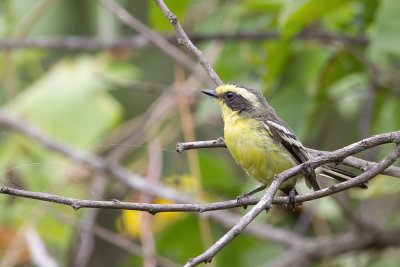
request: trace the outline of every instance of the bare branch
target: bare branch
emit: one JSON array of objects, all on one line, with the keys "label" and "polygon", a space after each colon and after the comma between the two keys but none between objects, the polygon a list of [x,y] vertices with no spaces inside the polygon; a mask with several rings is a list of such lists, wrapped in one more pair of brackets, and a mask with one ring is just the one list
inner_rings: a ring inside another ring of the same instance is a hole
[{"label": "bare branch", "polygon": [[181,153],[186,150],[202,148],[212,148],[221,147],[226,148],[226,145],[224,139],[221,137],[215,140],[199,141],[192,142],[178,143],[176,145],[176,151],[180,153]]},{"label": "bare branch", "polygon": [[[95,245],[95,238],[93,233],[82,229],[87,228],[92,228],[96,223],[97,216],[99,215],[100,211],[99,209],[94,209],[86,211],[82,214],[81,219],[78,223],[83,227],[78,227],[71,249],[71,254],[70,267],[85,267],[87,266],[94,251]],[[94,175],[90,186],[90,190],[92,197],[92,201],[94,195],[98,196],[102,196],[107,186],[109,181],[104,177],[100,175]]]},{"label": "bare branch", "polygon": [[60,266],[55,260],[49,253],[43,241],[40,237],[36,230],[32,227],[28,227],[25,232],[25,239],[29,248],[30,256],[31,254],[32,263],[33,263],[38,266],[45,267],[56,267]]},{"label": "bare branch", "polygon": [[[237,235],[241,233],[246,226],[263,210],[270,207],[272,203],[277,202],[283,203],[288,198],[274,198],[275,193],[283,182],[290,177],[305,171],[312,169],[329,162],[338,162],[350,155],[383,143],[398,143],[400,140],[400,131],[378,135],[368,138],[333,152],[327,152],[322,156],[316,159],[311,160],[290,169],[278,175],[269,188],[264,196],[252,210],[239,220],[239,223],[234,226],[229,232],[207,251],[195,259],[188,262],[188,266],[193,266],[200,262],[204,262],[208,261],[221,249]],[[182,195],[169,195],[173,192],[165,193],[171,189],[148,184],[141,177],[133,174],[120,166],[114,167],[107,166],[105,161],[100,158],[55,142],[21,120],[17,120],[12,118],[3,111],[0,110],[0,124],[21,132],[36,140],[48,148],[62,154],[66,155],[74,160],[102,173],[110,173],[134,188],[157,195],[174,200],[177,199],[183,200]],[[308,194],[296,197],[296,201],[300,202],[309,199],[326,196],[358,185],[365,182],[373,177],[393,163],[399,155],[399,145],[398,147],[382,161],[361,175],[348,181]],[[69,205],[73,207],[78,208],[85,206],[105,208],[115,208],[121,202],[95,202],[78,200],[78,202],[74,202],[75,200],[42,193],[37,193],[22,191],[1,187],[2,193],[17,192],[18,195],[51,201]],[[172,206],[155,207],[154,204],[131,203],[119,205],[128,209],[134,207],[139,210],[145,210],[152,213],[168,209],[168,211],[182,209],[191,209],[195,211],[204,211],[198,208],[203,208],[206,206],[198,206],[192,204],[179,204]],[[233,207],[239,206],[235,200],[233,200],[223,203],[217,203],[205,204],[214,209],[218,206],[225,208],[230,205]],[[257,202],[253,198],[248,200]],[[249,204],[246,200],[243,204]]]},{"label": "bare branch", "polygon": [[[221,137],[215,140],[197,141],[193,142],[177,143],[176,147],[176,151],[180,153],[186,150],[202,148],[220,148],[218,147],[227,148],[223,138]],[[342,160],[342,164],[352,167],[356,168],[364,172],[369,169],[376,165],[378,163],[357,158],[357,157],[350,156]],[[381,173],[395,177],[400,178],[400,167],[390,166]],[[306,148],[307,152],[314,158],[318,158],[325,155],[331,152],[318,150]],[[374,139],[379,138],[385,139],[389,142],[392,142],[390,134],[398,134],[398,132],[394,132],[392,133],[388,133],[376,135],[370,138]],[[369,142],[369,138],[362,141]],[[378,144],[382,144],[386,142],[380,143]]]},{"label": "bare branch", "polygon": [[12,49],[35,48],[62,50],[94,51],[97,50],[127,48],[136,48],[145,47],[151,44],[142,34],[129,37],[120,37],[114,40],[106,40],[95,37],[68,36],[64,37],[38,37],[30,39],[6,39],[4,38],[0,40],[0,49]]},{"label": "bare branch", "polygon": [[140,21],[135,18],[116,2],[112,0],[98,0],[100,3],[113,13],[119,18],[121,22],[140,33],[146,38],[153,43],[164,52],[172,58],[187,68],[199,79],[208,84],[208,86],[214,86],[214,83],[211,81],[209,76],[205,75],[205,73],[196,68],[196,63],[189,58],[187,55],[170,43],[163,37],[159,34],[148,27]]},{"label": "bare branch", "polygon": [[[99,238],[116,246],[125,250],[130,253],[138,256],[143,257],[142,249],[139,245],[125,237],[106,228],[99,225],[94,224],[93,226],[89,227],[85,224],[79,221],[72,219],[68,217],[63,214],[60,214],[55,216],[57,220],[63,223],[77,228],[82,231],[94,234]],[[160,255],[155,255],[160,266],[167,267],[174,267],[181,266],[167,258]]]},{"label": "bare branch", "polygon": [[[352,156],[348,156],[350,157],[345,158],[341,163],[347,166],[355,168],[360,170],[364,172],[369,169],[370,169],[378,163],[370,161],[369,161]],[[400,167],[393,166],[389,166],[388,168],[383,171],[382,170],[382,174],[388,175],[394,177],[400,178]],[[326,153],[330,153],[328,151],[316,150],[310,148],[306,148],[306,149],[310,155],[314,158],[316,158],[326,154]]]},{"label": "bare branch", "polygon": [[[29,39],[13,39],[6,38],[0,39],[0,49],[14,49],[35,48],[61,50],[96,51],[96,50],[130,48],[140,48],[150,46],[154,44],[140,34],[139,35],[123,36],[110,40],[105,40],[101,38],[88,36],[62,36],[52,37],[46,36]],[[198,42],[215,40],[226,41],[254,41],[275,40],[280,38],[279,33],[274,31],[266,31],[264,32],[247,32],[225,33],[197,33],[189,34],[189,39],[194,43]],[[297,35],[294,39],[307,40],[317,40],[328,43],[335,42],[343,42],[350,45],[369,45],[369,40],[364,36],[355,36],[339,35],[326,32],[308,30]],[[166,34],[159,34],[170,42],[176,42],[176,35]]]},{"label": "bare branch", "polygon": [[[195,258],[188,261],[185,266],[187,267],[196,265],[203,262],[210,262],[214,256],[232,240],[243,231],[250,222],[253,221],[256,216],[264,210],[268,211],[272,204],[274,196],[282,183],[291,177],[307,170],[316,168],[328,162],[324,162],[329,156],[326,156],[318,160],[313,159],[296,166],[277,175],[265,194],[259,202],[245,215],[230,230],[205,252]],[[400,156],[400,145],[396,145],[395,149],[380,162],[371,169],[353,179],[347,181],[315,192],[316,195],[328,191],[335,192],[339,189],[346,189],[351,187],[358,182],[365,182],[371,179],[396,161]],[[357,153],[362,146],[373,146],[374,142],[369,142],[361,141],[354,144],[338,150],[334,152],[329,153],[331,160],[335,158],[339,160],[353,153]],[[392,142],[399,143],[400,130],[397,134],[397,138],[391,135]],[[358,143],[358,147],[354,145]]]},{"label": "bare branch", "polygon": [[[201,204],[177,204],[163,205],[114,201],[101,201],[81,200],[53,195],[41,192],[37,193],[5,187],[0,187],[0,193],[47,201],[71,206],[75,209],[84,208],[100,208],[121,209],[140,210],[152,213],[172,211],[201,212],[239,207],[258,203],[259,198],[249,198],[243,199],[241,204],[234,200],[213,203]],[[84,164],[97,171],[103,172],[108,171],[121,179],[139,179],[144,185],[137,187],[132,181],[127,184],[145,192],[150,191],[154,194],[163,197],[183,200],[181,195],[176,195],[172,196],[164,192],[160,194],[159,190],[170,190],[158,185],[150,185],[156,189],[148,190],[147,182],[138,176],[131,173],[121,167],[117,166],[109,167],[101,158],[75,150],[57,143],[41,134],[31,127],[27,125],[22,121],[13,119],[0,110],[0,123],[16,130],[20,131],[38,141],[46,147],[50,149],[65,155],[82,164]],[[390,142],[395,142],[400,139],[400,131],[374,136],[355,143],[344,148],[333,152],[324,152],[324,155],[310,161],[313,168],[326,163],[341,160],[348,155],[353,154],[377,145]],[[296,197],[296,202],[303,202],[330,195],[358,185],[364,182],[359,176],[350,181],[352,185],[343,185],[346,183],[341,183],[309,194],[301,195]],[[287,203],[289,197],[275,197],[272,202],[274,204],[282,204]],[[217,143],[221,146],[222,139],[199,142],[200,145]],[[293,175],[301,172],[301,168],[297,166],[289,170],[298,169]],[[195,145],[194,143],[184,143],[186,144]],[[189,197],[186,202],[190,202]],[[380,164],[374,164],[375,167]]]},{"label": "bare branch", "polygon": [[[306,242],[307,238],[300,235],[284,229],[271,226],[267,224],[263,224],[252,222],[244,231],[249,234],[258,238],[258,239],[265,240],[274,241],[283,245],[287,247],[295,247],[300,246]],[[229,228],[233,227],[240,218],[240,216],[231,212],[221,211],[217,212],[209,213],[209,217],[213,220],[226,227]]]},{"label": "bare branch", "polygon": [[370,228],[364,231],[360,232],[356,231],[336,236],[335,238],[328,238],[330,237],[321,238],[315,242],[313,242],[308,245],[310,249],[309,254],[312,259],[319,259],[333,256],[349,251],[359,250],[367,248],[373,246],[381,247],[392,246],[400,246],[400,229],[390,230],[385,230],[377,228],[376,229]]},{"label": "bare branch", "polygon": [[264,267],[290,267],[294,266],[299,267],[307,267],[312,265],[307,257],[307,254],[301,249],[296,248],[292,248],[292,249],[287,250],[283,253],[277,258],[273,260],[268,262],[264,265],[261,266]]},{"label": "bare branch", "polygon": [[354,231],[343,234],[320,238],[306,238],[301,245],[292,248],[286,251],[273,261],[267,262],[264,266],[288,267],[293,266],[310,266],[311,262],[317,260],[332,257],[343,253],[371,248],[382,248],[394,246],[396,247],[400,246],[400,230],[398,229],[393,230],[375,229],[370,228],[362,231],[358,229]]},{"label": "bare branch", "polygon": [[94,171],[102,174],[106,177],[111,175],[124,184],[132,188],[146,193],[150,195],[162,197],[173,201],[185,203],[190,203],[192,198],[171,188],[157,184],[150,183],[141,176],[133,173],[119,165],[108,164],[107,161],[95,155],[79,150],[56,141],[28,124],[23,120],[12,118],[9,114],[0,108],[0,125],[5,126],[28,136],[38,142],[46,148],[66,156],[70,159],[83,165]]},{"label": "bare branch", "polygon": [[193,44],[189,39],[187,35],[181,26],[176,15],[171,12],[162,0],[154,0],[155,2],[171,24],[177,34],[177,38],[178,44],[183,46],[192,54],[196,57],[204,69],[214,82],[218,86],[224,83],[223,82],[215,71],[205,58],[203,53],[195,46]]}]

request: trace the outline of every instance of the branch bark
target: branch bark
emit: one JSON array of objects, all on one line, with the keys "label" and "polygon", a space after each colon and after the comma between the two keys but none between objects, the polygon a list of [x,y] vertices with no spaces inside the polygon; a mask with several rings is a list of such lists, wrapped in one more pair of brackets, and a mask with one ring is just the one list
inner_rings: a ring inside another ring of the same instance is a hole
[{"label": "branch bark", "polygon": [[[60,50],[65,50],[92,51],[108,49],[133,48],[140,48],[154,45],[150,41],[141,34],[129,36],[122,36],[112,40],[106,40],[95,37],[69,36],[45,37],[38,37],[27,39],[18,39],[6,38],[0,39],[0,49],[15,49],[36,48]],[[256,41],[275,40],[280,38],[279,33],[275,31],[255,32],[243,32],[232,33],[197,33],[189,34],[189,38],[193,43],[205,41],[211,41],[215,40],[224,41]],[[299,34],[294,39],[301,40],[317,40],[325,43],[338,42],[344,43],[350,45],[358,45],[365,46],[369,44],[369,39],[365,36],[353,36],[333,34],[326,32],[310,30]],[[177,41],[175,35],[158,33],[169,42]]]},{"label": "branch bark", "polygon": [[150,183],[141,176],[133,173],[117,164],[108,164],[108,162],[100,157],[85,152],[56,141],[51,138],[21,119],[13,118],[9,114],[0,108],[0,125],[14,130],[20,132],[36,141],[46,148],[63,155],[76,162],[94,171],[104,175],[106,177],[112,176],[129,187],[146,193],[153,196],[157,196],[177,202],[188,203],[192,203],[192,198],[171,188],[157,184]]},{"label": "branch bark", "polygon": [[199,50],[196,46],[194,46],[181,26],[176,15],[171,12],[162,0],[154,0],[155,2],[168,20],[174,29],[177,35],[177,40],[179,45],[181,45],[187,49],[190,53],[196,57],[204,69],[214,82],[218,86],[224,83],[223,82],[215,71],[205,58],[203,52]]},{"label": "branch bark", "polygon": [[209,79],[211,78],[203,73],[203,72],[196,68],[196,63],[189,58],[187,55],[170,43],[162,36],[148,27],[143,23],[134,17],[129,13],[121,6],[113,0],[98,0],[100,3],[117,16],[120,21],[129,27],[137,31],[159,48],[159,49],[184,66],[192,72],[196,77],[204,82],[210,86],[214,86],[214,82]]},{"label": "branch bark", "polygon": [[[37,141],[45,147],[56,152],[64,155],[75,161],[88,167],[93,170],[106,175],[110,174],[114,176],[122,182],[135,189],[154,195],[183,203],[192,203],[192,198],[177,192],[170,188],[164,186],[151,184],[140,176],[132,173],[118,165],[109,165],[106,161],[99,157],[92,155],[57,142],[37,130],[22,120],[13,118],[4,111],[0,109],[0,124],[20,132],[28,136]],[[234,200],[205,204],[173,204],[169,206],[159,206],[152,204],[132,203],[80,200],[62,197],[45,193],[38,193],[3,187],[0,191],[5,194],[10,194],[68,205],[76,209],[83,208],[110,208],[143,210],[152,213],[156,212],[175,211],[183,211],[202,212],[214,210],[232,208],[241,206]],[[323,155],[310,161],[316,163],[311,168],[330,162],[335,162],[343,160],[346,156],[353,154],[377,145],[393,142],[399,142],[400,138],[400,131],[377,135],[370,137],[333,152],[324,152]],[[295,201],[302,202],[322,197],[347,189],[342,182],[332,187],[305,195],[297,196]],[[223,138],[217,140],[185,143],[181,143],[182,149],[202,147],[224,146]],[[260,199],[257,198],[243,199],[242,205],[255,205]],[[278,204],[287,203],[288,197],[275,197],[271,203]],[[351,180],[352,184],[351,187],[362,183],[358,177]],[[374,168],[379,164],[375,163]]]},{"label": "branch bark", "polygon": [[[200,141],[179,143],[176,144],[176,151],[180,153],[184,152],[186,150],[204,148],[227,148],[224,140],[221,136],[219,139],[213,140]],[[353,156],[345,157],[341,162],[345,165],[358,169],[364,172],[376,165],[377,163],[361,159]],[[400,167],[390,166],[381,173],[395,177],[400,178]],[[306,148],[307,152],[313,157],[311,158],[316,158],[327,155],[328,151],[317,150],[309,148]],[[369,138],[382,137],[383,139],[387,138],[391,139],[390,135],[393,133],[386,133],[388,134],[378,135]],[[368,143],[368,138],[364,140]],[[397,135],[398,132],[392,132]]]},{"label": "branch bark", "polygon": [[[281,183],[290,177],[329,162],[338,162],[350,155],[375,146],[386,143],[400,143],[400,131],[390,133],[373,136],[360,141],[333,152],[324,152],[323,156],[311,160],[279,174],[260,201],[256,198],[244,199],[242,205],[258,204],[250,212],[240,219],[238,223],[221,239],[202,255],[188,262],[186,266],[194,266],[199,263],[211,260],[226,244],[243,231],[246,227],[262,210],[269,209],[272,203],[284,203],[288,201],[287,197],[274,197]],[[133,180],[134,182],[127,182],[131,187],[166,198],[183,200],[181,195],[172,195],[168,188],[148,184],[139,176],[132,174],[127,170],[119,166],[110,167],[100,158],[55,142],[21,120],[13,118],[0,109],[0,125],[8,127],[23,133],[34,139],[49,149],[65,155],[78,162],[87,166],[95,171],[117,175],[120,179]],[[45,193],[38,193],[4,187],[0,187],[0,193],[10,194],[69,205],[76,209],[85,207],[108,208],[118,208],[144,210],[153,213],[167,211],[191,211],[202,212],[210,210],[223,209],[240,206],[236,200],[205,204],[182,204],[160,205],[141,203],[130,203],[115,201],[99,201],[79,200],[52,195]],[[383,160],[359,176],[348,181],[308,194],[297,196],[295,201],[300,202],[326,196],[358,185],[370,179],[392,164],[399,157],[400,147],[398,144],[394,151]],[[288,241],[280,238],[276,238],[287,245]],[[221,146],[223,142],[217,140],[217,145]],[[216,142],[208,142],[212,145]],[[135,182],[137,178],[141,182]]]},{"label": "branch bark", "polygon": [[[272,205],[272,201],[281,184],[288,179],[293,176],[309,170],[314,169],[328,162],[328,156],[326,156],[319,160],[313,159],[296,166],[277,175],[265,194],[259,202],[245,215],[230,230],[205,252],[195,258],[191,259],[186,263],[185,267],[195,266],[202,262],[206,263],[211,261],[214,256],[232,240],[243,231],[250,222],[254,220],[256,216],[264,210],[268,211]],[[317,195],[328,191],[332,192],[336,192],[341,189],[346,189],[351,187],[358,182],[364,183],[378,174],[396,161],[400,155],[400,145],[396,145],[395,149],[380,162],[371,169],[353,179],[347,181],[315,192]],[[349,155],[359,152],[360,146],[372,146],[376,145],[372,140],[368,141],[362,141],[330,153],[330,160],[340,160]],[[392,142],[393,142],[398,144],[400,140],[398,135],[396,139],[391,134]],[[358,143],[358,147],[354,145]]]}]

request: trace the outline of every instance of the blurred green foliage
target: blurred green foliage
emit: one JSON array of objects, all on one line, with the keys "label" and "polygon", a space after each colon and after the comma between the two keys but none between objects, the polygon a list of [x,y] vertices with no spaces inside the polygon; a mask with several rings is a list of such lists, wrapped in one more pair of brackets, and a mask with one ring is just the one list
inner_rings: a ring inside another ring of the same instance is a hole
[{"label": "blurred green foliage", "polygon": [[[289,124],[306,146],[323,150],[335,149],[373,134],[398,130],[400,126],[400,60],[400,6],[396,0],[321,1],[313,0],[234,1],[218,0],[171,0],[166,2],[189,35],[245,32],[250,33],[271,31],[281,34],[279,38],[251,40],[226,40],[213,65],[223,81],[240,83],[260,89],[280,116]],[[134,172],[146,176],[151,140],[159,139],[164,162],[160,177],[190,175],[189,160],[185,154],[179,155],[174,151],[176,142],[185,140],[180,121],[182,114],[175,102],[164,112],[157,113],[157,104],[167,105],[165,101],[157,102],[175,81],[176,63],[153,46],[129,49],[124,47],[100,51],[36,49],[3,49],[0,53],[0,102],[3,109],[26,120],[56,140],[91,153],[107,157],[120,148],[130,148],[121,162]],[[109,178],[104,192],[96,192],[92,187],[97,181],[93,175],[69,160],[46,149],[22,135],[0,129],[0,184],[35,191],[45,191],[60,195],[79,198],[138,200],[138,194]],[[12,38],[27,39],[76,36],[98,37],[103,41],[135,34],[93,0],[49,1],[2,0],[0,4],[0,41]],[[0,195],[0,241],[6,234],[20,239],[19,231],[28,225],[35,227],[50,253],[61,266],[72,266],[77,229],[64,221],[59,215],[73,219],[83,218],[87,210],[76,211],[56,205]],[[198,150],[198,161],[205,201],[227,200],[251,189],[256,185],[233,161],[225,149]],[[398,209],[400,189],[398,179],[381,176],[372,181],[368,191],[350,190],[342,194],[349,206],[355,213],[388,227],[399,226],[400,214]],[[180,264],[204,251],[201,227],[197,216],[190,215],[177,219],[155,235],[156,252]],[[243,233],[216,257],[216,266],[257,266],[275,258],[284,250],[274,242],[265,242]],[[190,101],[196,140],[214,139],[222,136],[222,123],[217,106],[195,90]],[[332,233],[339,233],[352,228],[336,202],[331,197],[313,202],[309,207],[314,219],[305,232],[311,237],[328,233],[317,231],[322,227]],[[368,266],[397,266],[400,259],[398,250],[383,250],[370,255],[366,252],[347,254],[315,264],[315,266]],[[96,237],[94,250],[88,266],[142,266],[143,259]],[[172,28],[152,0],[118,1],[130,12],[156,31],[172,34]],[[298,225],[297,216],[276,206],[267,216],[261,215],[257,222],[293,229]],[[95,223],[115,231],[120,211],[102,210]],[[392,147],[386,146],[360,155],[372,160],[380,160]],[[218,239],[227,230],[211,222],[212,242]],[[0,242],[0,261],[10,253],[11,242]],[[335,40],[319,35],[313,38],[298,37],[304,31],[311,33],[324,33],[334,36]],[[216,45],[211,40],[195,43],[204,51]],[[30,266],[29,260],[21,256],[15,265]],[[343,41],[345,37],[366,38],[363,42]],[[188,90],[204,88],[201,82],[197,88],[184,88]],[[130,237],[134,243],[141,244],[141,240]],[[113,83],[114,79],[129,85]]]}]

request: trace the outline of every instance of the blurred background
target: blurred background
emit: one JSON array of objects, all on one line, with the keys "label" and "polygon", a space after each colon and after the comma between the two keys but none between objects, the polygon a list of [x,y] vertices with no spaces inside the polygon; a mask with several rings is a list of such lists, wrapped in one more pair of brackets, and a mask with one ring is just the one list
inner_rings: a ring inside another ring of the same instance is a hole
[{"label": "blurred background", "polygon": [[[199,201],[209,202],[233,199],[237,196],[254,188],[257,184],[239,168],[224,148],[201,149],[180,154],[175,151],[176,142],[215,139],[223,135],[223,124],[218,106],[198,90],[209,87],[139,33],[124,25],[111,11],[95,0],[0,0],[0,101],[2,110],[14,117],[21,118],[47,136],[80,151],[101,156],[109,164],[121,165],[153,183],[160,183],[191,195]],[[400,6],[396,0],[332,1],[259,0],[237,1],[215,0],[170,0],[165,2],[177,16],[188,35],[204,53],[224,82],[235,82],[259,89],[307,147],[322,150],[334,150],[374,134],[395,131],[400,128]],[[153,216],[143,212],[93,209],[74,210],[65,206],[0,194],[0,266],[180,266],[206,249],[227,231],[226,225],[207,217],[191,213],[161,213]],[[167,203],[171,201],[134,190],[107,175],[98,174],[66,157],[46,148],[26,136],[2,127],[0,131],[0,185],[82,199]],[[369,183],[369,190],[352,189],[332,197],[313,201],[301,215],[275,205],[267,215],[261,214],[256,223],[271,225],[311,237],[329,236],[356,228],[346,213],[350,211],[357,217],[385,228],[399,227],[400,221],[400,184],[397,178],[380,175]],[[285,247],[244,232],[220,252],[210,266],[263,266],[283,252]],[[400,266],[400,250],[388,249],[345,253],[331,258],[315,262],[314,266]],[[152,0],[118,1],[128,12],[177,46],[172,27]],[[392,145],[384,145],[357,155],[365,159],[379,161],[392,149]],[[234,209],[231,214],[242,215],[246,210]],[[327,186],[330,181],[320,181]]]}]

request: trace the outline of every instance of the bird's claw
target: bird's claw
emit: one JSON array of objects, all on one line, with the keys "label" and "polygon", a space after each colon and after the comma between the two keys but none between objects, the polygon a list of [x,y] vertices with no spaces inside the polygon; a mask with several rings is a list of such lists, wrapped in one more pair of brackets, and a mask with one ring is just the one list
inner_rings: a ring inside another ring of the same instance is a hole
[{"label": "bird's claw", "polygon": [[242,206],[243,206],[244,209],[247,209],[247,205],[243,205],[243,199],[248,197],[249,195],[246,193],[243,194],[238,196],[237,197],[236,199],[238,203]]},{"label": "bird's claw", "polygon": [[296,207],[302,206],[301,205],[301,204],[296,202],[296,192],[295,187],[293,187],[289,194],[287,203],[286,203],[282,205],[286,208],[290,208],[288,207],[292,206],[292,211],[295,211]]}]

